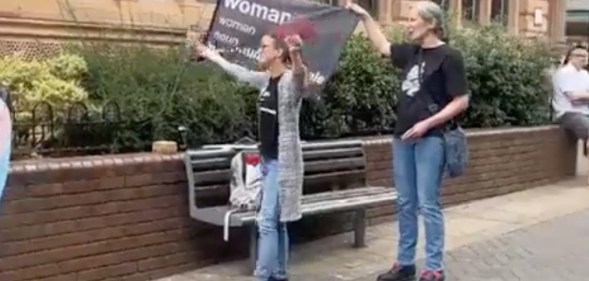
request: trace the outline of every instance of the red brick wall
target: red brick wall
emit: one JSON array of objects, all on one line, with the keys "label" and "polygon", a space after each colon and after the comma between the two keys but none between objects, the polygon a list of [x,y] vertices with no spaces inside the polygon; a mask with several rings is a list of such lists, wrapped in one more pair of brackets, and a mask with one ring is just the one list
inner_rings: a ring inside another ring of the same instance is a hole
[{"label": "red brick wall", "polygon": [[[181,156],[162,156],[150,154],[134,154],[62,159],[32,160],[14,163],[2,204],[2,215],[0,219],[0,280],[20,281],[27,280],[59,281],[76,280],[106,280],[145,281],[204,266],[221,260],[242,256],[247,246],[244,233],[237,231],[229,244],[222,241],[221,229],[196,222],[189,218],[187,204],[187,188]],[[467,176],[449,182],[444,190],[444,202],[451,204],[510,192],[562,179],[574,174],[575,146],[566,140],[557,128],[545,127],[536,129],[501,131],[484,131],[470,134],[472,161]],[[390,141],[385,139],[367,141],[368,184],[392,185],[391,174]],[[391,220],[393,206],[383,206],[370,210],[371,223]],[[348,222],[337,229],[330,229],[330,233],[348,229]]]},{"label": "red brick wall", "polygon": [[[445,179],[442,200],[445,206],[508,193],[557,181],[567,177],[575,175],[576,155],[576,144],[559,129],[552,126],[524,129],[508,129],[472,131],[468,133],[470,157],[470,163],[465,175],[454,179]],[[367,140],[367,163],[368,167],[367,182],[372,185],[392,185],[392,141],[388,139]],[[371,209],[369,215],[373,224],[389,219],[386,215],[394,214],[394,206],[384,206]]]}]

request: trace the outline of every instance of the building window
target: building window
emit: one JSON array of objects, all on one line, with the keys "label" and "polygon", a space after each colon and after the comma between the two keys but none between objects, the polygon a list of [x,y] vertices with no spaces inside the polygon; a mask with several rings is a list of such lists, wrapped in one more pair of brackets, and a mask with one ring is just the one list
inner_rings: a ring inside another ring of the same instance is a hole
[{"label": "building window", "polygon": [[362,7],[372,15],[373,17],[378,18],[378,0],[358,0],[356,3]]},{"label": "building window", "polygon": [[586,10],[569,10],[566,12],[565,31],[565,36],[584,37],[586,41],[589,38],[589,10],[585,11]]},{"label": "building window", "polygon": [[492,0],[491,15],[491,20],[493,21],[502,23],[503,25],[507,25],[508,19],[508,14],[509,12],[508,8],[509,4],[508,5],[508,0]]},{"label": "building window", "polygon": [[463,12],[462,18],[473,23],[477,23],[479,20],[480,14],[480,0],[462,0],[462,14]]},{"label": "building window", "polygon": [[448,11],[450,7],[450,0],[433,0],[431,1],[436,3],[446,11]]},{"label": "building window", "polygon": [[339,0],[314,0],[316,1],[323,4],[333,6],[339,6],[338,1]]}]

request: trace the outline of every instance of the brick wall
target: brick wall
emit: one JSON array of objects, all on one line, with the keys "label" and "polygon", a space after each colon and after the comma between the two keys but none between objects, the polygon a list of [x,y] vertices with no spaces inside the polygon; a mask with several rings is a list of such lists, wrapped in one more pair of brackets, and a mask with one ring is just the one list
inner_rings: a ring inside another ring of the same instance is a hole
[{"label": "brick wall", "polygon": [[[143,281],[158,278],[224,260],[243,256],[247,246],[245,233],[237,230],[230,243],[223,242],[220,228],[197,223],[189,218],[187,206],[187,188],[181,156],[162,156],[150,154],[133,154],[62,159],[30,160],[14,163],[2,204],[2,215],[0,219],[0,280],[22,281],[27,280],[59,281],[78,280],[108,280]],[[497,195],[559,180],[574,174],[575,148],[555,127],[543,128],[483,131],[470,134],[472,163],[466,176],[449,182],[444,189],[444,202],[451,204]],[[368,184],[392,184],[391,175],[390,141],[386,139],[372,139],[367,142]],[[370,210],[371,224],[391,220],[393,206],[383,206]],[[327,234],[349,229],[348,216],[339,216],[342,227],[329,229]],[[303,219],[303,224],[321,221],[326,217]]]},{"label": "brick wall", "polygon": [[[576,155],[576,144],[559,129],[552,126],[524,129],[508,129],[472,131],[468,133],[470,153],[470,161],[468,169],[464,175],[458,178],[445,180],[442,195],[442,201],[447,206],[493,196],[504,194],[553,182],[575,175]],[[367,163],[368,167],[367,182],[372,185],[392,185],[392,160],[391,151],[393,142],[389,139],[367,140]],[[369,212],[372,224],[390,219],[386,216],[394,214],[393,206],[375,207]]]}]

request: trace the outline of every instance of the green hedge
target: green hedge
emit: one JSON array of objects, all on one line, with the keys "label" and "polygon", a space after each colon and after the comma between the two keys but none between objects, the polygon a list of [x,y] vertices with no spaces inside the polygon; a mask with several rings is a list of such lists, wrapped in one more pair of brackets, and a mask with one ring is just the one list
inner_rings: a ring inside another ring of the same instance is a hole
[{"label": "green hedge", "polygon": [[[217,68],[207,63],[183,63],[184,55],[180,49],[160,50],[141,46],[129,47],[109,47],[102,45],[86,45],[75,50],[87,62],[88,72],[83,85],[89,93],[92,101],[101,102],[112,100],[120,103],[125,120],[131,124],[150,124],[143,127],[131,128],[117,133],[117,146],[136,146],[152,140],[145,137],[146,129],[153,135],[152,139],[178,139],[177,126],[187,126],[190,145],[231,142],[245,136],[256,137],[256,90],[231,79]],[[461,118],[466,127],[489,127],[531,125],[549,122],[549,110],[542,72],[549,64],[549,56],[547,47],[539,40],[524,40],[508,35],[500,28],[494,26],[482,28],[454,30],[450,43],[463,51],[472,98],[471,108]],[[375,52],[365,38],[358,35],[351,37],[344,51],[338,71],[318,98],[305,101],[301,117],[301,128],[304,139],[332,138],[352,135],[385,133],[391,130],[395,122],[394,106],[399,85],[395,69]]]}]

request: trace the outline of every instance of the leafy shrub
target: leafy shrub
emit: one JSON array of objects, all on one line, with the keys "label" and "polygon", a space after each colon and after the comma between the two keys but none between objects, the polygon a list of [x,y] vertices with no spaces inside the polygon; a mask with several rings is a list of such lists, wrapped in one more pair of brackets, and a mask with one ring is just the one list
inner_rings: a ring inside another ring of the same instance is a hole
[{"label": "leafy shrub", "polygon": [[470,91],[472,95],[471,106],[462,120],[467,127],[523,126],[541,124],[550,122],[549,118],[550,106],[548,102],[549,93],[546,89],[544,71],[550,67],[550,54],[546,43],[539,39],[522,39],[505,33],[502,27],[493,25],[474,29],[459,29],[454,32],[451,43],[461,49],[464,56]]},{"label": "leafy shrub", "polygon": [[375,134],[388,131],[394,123],[395,119],[394,107],[396,100],[395,94],[399,89],[396,70],[390,64],[374,51],[371,45],[363,36],[353,36],[348,42],[341,58],[339,68],[322,93],[320,101],[308,101],[302,113],[302,126],[303,136],[309,139],[322,138],[335,138],[349,135],[366,134]]},{"label": "leafy shrub", "polygon": [[0,78],[13,93],[13,104],[21,120],[28,118],[35,106],[41,102],[49,102],[55,115],[63,114],[69,106],[77,102],[81,102],[87,100],[88,94],[84,88],[80,86],[80,82],[87,72],[87,66],[85,62],[81,57],[70,54],[63,54],[53,59],[42,61],[34,60],[28,61],[18,56],[6,56],[0,58]]},{"label": "leafy shrub", "polygon": [[[177,127],[184,126],[188,127],[188,139],[191,146],[206,143],[232,142],[244,136],[254,137],[256,133],[256,90],[232,79],[209,63],[184,63],[181,48],[155,49],[142,46],[120,47],[103,45],[85,45],[73,51],[85,59],[89,71],[83,83],[92,100],[99,102],[114,101],[121,105],[126,125],[116,132],[117,145],[123,147],[144,147],[155,139],[178,139]],[[467,127],[486,127],[531,125],[549,122],[547,96],[542,73],[549,64],[549,56],[544,44],[539,40],[523,40],[505,33],[499,26],[452,29],[450,43],[463,51],[472,99],[471,107],[461,119]],[[387,60],[380,57],[362,35],[355,35],[349,41],[342,55],[339,68],[318,99],[305,101],[301,117],[302,136],[306,139],[331,138],[363,134],[387,133],[393,128],[395,120],[394,107],[399,86],[395,70]],[[393,42],[407,40],[399,29],[391,29],[389,34]],[[57,68],[65,76],[76,65],[70,64]]]},{"label": "leafy shrub", "polygon": [[215,142],[229,142],[248,134],[254,127],[255,116],[250,109],[255,107],[255,97],[251,89],[230,79],[223,73],[208,63],[184,63],[181,49],[155,49],[142,46],[110,46],[97,44],[75,49],[86,61],[89,67],[89,74],[85,84],[92,94],[92,98],[103,102],[113,101],[120,105],[126,129],[116,133],[117,147],[143,147],[158,139],[178,139],[178,127],[184,126],[188,127],[188,140],[191,145]]}]

